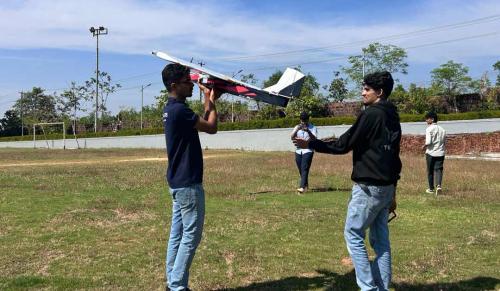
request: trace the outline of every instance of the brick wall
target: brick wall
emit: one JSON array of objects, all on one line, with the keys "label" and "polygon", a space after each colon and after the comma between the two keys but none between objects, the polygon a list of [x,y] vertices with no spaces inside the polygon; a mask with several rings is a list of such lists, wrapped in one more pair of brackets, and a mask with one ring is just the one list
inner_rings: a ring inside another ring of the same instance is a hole
[{"label": "brick wall", "polygon": [[362,104],[359,100],[359,102],[351,102],[329,103],[328,106],[328,110],[329,116],[358,116],[361,111]]},{"label": "brick wall", "polygon": [[[461,134],[447,135],[446,140],[446,154],[453,155],[487,152],[491,152],[500,153],[500,131],[490,133],[468,134]],[[425,142],[425,136],[421,135],[403,135],[401,142],[401,152],[422,153],[424,152],[420,149]]]}]

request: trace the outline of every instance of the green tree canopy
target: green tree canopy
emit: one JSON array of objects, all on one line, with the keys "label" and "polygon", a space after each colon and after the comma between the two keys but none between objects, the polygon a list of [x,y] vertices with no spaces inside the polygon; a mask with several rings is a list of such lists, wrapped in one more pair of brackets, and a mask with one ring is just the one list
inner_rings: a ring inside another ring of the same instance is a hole
[{"label": "green tree canopy", "polygon": [[[99,71],[99,99],[98,110],[103,115],[107,113],[107,108],[106,106],[109,95],[113,93],[118,89],[121,88],[121,85],[112,81],[111,75],[103,71]],[[85,82],[84,88],[86,97],[89,100],[95,100],[96,92],[96,85],[97,81],[95,75]]]},{"label": "green tree canopy", "polygon": [[78,86],[75,82],[71,82],[70,88],[62,92],[57,98],[57,108],[62,115],[68,117],[71,115],[73,120],[72,124],[73,130],[74,134],[76,130],[76,124],[77,120],[76,116],[78,111],[86,111],[82,107],[82,103],[88,100],[88,96],[83,86]]},{"label": "green tree canopy", "polygon": [[56,101],[53,95],[49,95],[44,93],[44,89],[38,87],[34,87],[31,91],[25,93],[15,102],[14,109],[18,112],[22,112],[23,117],[25,124],[30,125],[41,122],[51,122],[58,121],[58,116],[56,110]]},{"label": "green tree canopy", "polygon": [[82,107],[82,103],[88,100],[88,96],[86,94],[84,86],[78,86],[74,80],[71,84],[69,89],[63,91],[57,98],[57,108],[60,113],[64,115],[71,115],[76,116],[77,111],[86,111]]},{"label": "green tree canopy", "polygon": [[265,88],[273,85],[277,83],[283,74],[284,73],[280,70],[277,70],[267,79],[263,82],[263,87]]},{"label": "green tree canopy", "polygon": [[243,82],[253,85],[257,85],[258,81],[254,74],[250,73],[251,74],[242,74],[240,80]]},{"label": "green tree canopy", "polygon": [[348,90],[347,85],[348,87],[347,81],[346,79],[340,76],[340,72],[335,70],[334,74],[334,78],[331,82],[328,88],[328,96],[332,101],[337,102],[341,102],[348,97]]},{"label": "green tree canopy", "polygon": [[[250,73],[248,74],[242,74],[241,77],[241,81],[255,86],[258,84],[258,80],[254,74]],[[258,109],[260,109],[260,102],[255,100],[256,101],[254,101]],[[247,115],[248,113],[248,106],[246,106]]]},{"label": "green tree canopy", "polygon": [[[323,95],[319,93],[320,85],[315,76],[309,73],[306,73],[305,77],[301,92],[298,97],[292,99],[286,108],[286,115],[294,117],[298,117],[302,111],[306,111],[312,116],[316,117],[325,116],[326,112],[326,106],[327,100]],[[298,69],[300,72],[300,68],[295,68]]]},{"label": "green tree canopy", "polygon": [[470,85],[472,78],[468,76],[469,68],[460,63],[456,63],[451,60],[446,63],[441,65],[440,67],[436,68],[431,71],[431,76],[433,85],[440,89],[440,93],[444,95],[450,96],[454,96],[463,93]]},{"label": "green tree canopy", "polygon": [[14,136],[21,135],[21,128],[22,124],[21,119],[18,113],[14,110],[9,110],[4,113],[4,118],[0,119],[0,136]]},{"label": "green tree canopy", "polygon": [[494,70],[497,71],[496,86],[500,86],[500,61],[497,61],[493,66]]},{"label": "green tree canopy", "polygon": [[155,100],[156,100],[156,104],[157,108],[163,110],[164,107],[167,102],[168,98],[168,91],[165,89],[163,89],[159,92],[161,93],[157,96],[154,96]]},{"label": "green tree canopy", "polygon": [[361,55],[351,56],[348,58],[349,66],[343,67],[341,69],[348,77],[349,82],[350,82],[354,91],[351,91],[351,96],[358,96],[360,91],[363,78],[363,73],[366,74],[378,71],[387,71],[393,74],[398,73],[407,74],[408,63],[406,62],[407,54],[404,49],[394,45],[384,45],[377,42],[371,44],[367,47],[363,48]]}]

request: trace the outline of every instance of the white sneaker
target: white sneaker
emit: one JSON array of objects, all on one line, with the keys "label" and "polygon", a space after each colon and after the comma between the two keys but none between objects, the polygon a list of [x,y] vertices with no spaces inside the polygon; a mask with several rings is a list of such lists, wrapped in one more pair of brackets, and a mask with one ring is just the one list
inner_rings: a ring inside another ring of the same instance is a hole
[{"label": "white sneaker", "polygon": [[428,189],[425,191],[427,194],[434,194],[434,190]]},{"label": "white sneaker", "polygon": [[436,196],[442,192],[442,188],[439,186],[437,186],[436,189]]},{"label": "white sneaker", "polygon": [[302,188],[298,188],[297,191],[300,195],[301,194],[305,192],[305,189],[301,187]]}]

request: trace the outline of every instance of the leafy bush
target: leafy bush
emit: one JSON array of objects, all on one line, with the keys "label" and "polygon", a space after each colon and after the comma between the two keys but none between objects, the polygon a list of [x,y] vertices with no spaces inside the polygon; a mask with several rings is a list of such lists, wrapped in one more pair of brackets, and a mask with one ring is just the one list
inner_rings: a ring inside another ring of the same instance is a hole
[{"label": "leafy bush", "polygon": [[[260,129],[281,128],[291,128],[299,123],[299,118],[283,118],[271,120],[254,120],[243,122],[232,122],[219,123],[219,131],[242,130]],[[91,132],[77,135],[78,138],[107,137],[144,135],[159,134],[163,134],[163,128],[151,128],[149,129],[143,129],[142,132],[138,129],[132,130],[120,130],[116,132]],[[491,118],[500,118],[500,110],[491,110],[489,111],[482,111],[461,113],[439,114],[439,121],[484,119]],[[317,126],[349,125],[354,123],[357,118],[353,116],[346,116],[342,117],[311,118],[311,122]],[[424,114],[400,114],[400,122],[424,122]],[[22,136],[1,137],[0,141],[13,141],[32,140],[33,136],[29,135]],[[47,139],[58,139],[62,138],[62,134],[56,134],[52,135],[47,135]],[[66,135],[66,138],[71,139],[73,135]]]}]

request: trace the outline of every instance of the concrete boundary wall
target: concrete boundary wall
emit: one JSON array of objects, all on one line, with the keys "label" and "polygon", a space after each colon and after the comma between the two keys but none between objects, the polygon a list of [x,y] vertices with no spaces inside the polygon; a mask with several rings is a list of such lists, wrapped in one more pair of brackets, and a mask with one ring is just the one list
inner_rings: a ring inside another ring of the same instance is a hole
[{"label": "concrete boundary wall", "polygon": [[[209,135],[204,133],[200,133],[200,138],[203,149],[239,149],[261,151],[293,151],[294,147],[290,140],[291,127],[284,129],[265,129],[233,131],[222,131],[214,135]],[[165,148],[165,142],[164,135],[160,134],[158,135],[128,136],[124,137],[86,138],[78,140],[80,148]],[[448,132],[446,134],[479,133],[500,131],[500,119],[481,119],[483,120],[453,121],[443,121],[438,123]],[[324,138],[334,136],[338,137],[348,129],[351,125],[342,125],[338,126],[322,126],[318,127],[318,132],[319,138]],[[18,141],[16,142],[0,142],[0,148],[42,148],[47,147],[47,141],[37,141],[35,145],[32,141]],[[423,135],[425,132],[426,124],[423,122],[413,122],[409,123],[402,123],[402,130],[404,135]],[[51,147],[62,148],[62,141],[58,140],[49,140],[48,142]],[[78,148],[74,139],[68,138],[66,141],[66,148]]]}]

